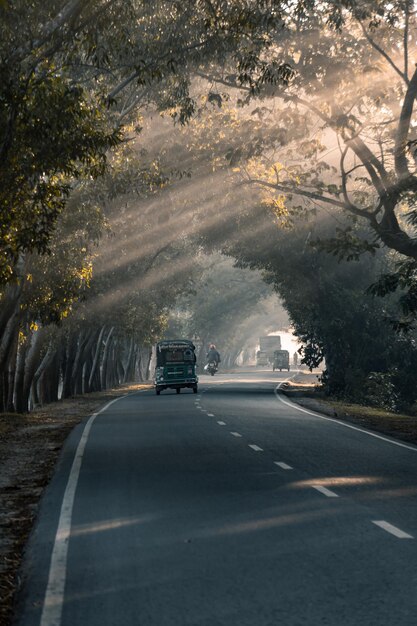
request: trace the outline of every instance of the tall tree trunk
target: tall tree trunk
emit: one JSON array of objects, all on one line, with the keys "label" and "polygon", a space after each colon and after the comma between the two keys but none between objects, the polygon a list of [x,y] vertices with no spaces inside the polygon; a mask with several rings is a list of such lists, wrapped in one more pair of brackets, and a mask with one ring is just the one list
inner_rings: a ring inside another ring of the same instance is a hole
[{"label": "tall tree trunk", "polygon": [[134,350],[135,346],[133,337],[130,338],[130,339],[126,364],[125,371],[124,369],[123,383],[127,383],[131,380],[132,372],[132,364],[134,356]]},{"label": "tall tree trunk", "polygon": [[106,389],[107,379],[107,373],[109,353],[114,327],[111,327],[106,338],[103,354],[102,362],[101,377],[101,385],[102,389]]},{"label": "tall tree trunk", "polygon": [[77,349],[77,341],[78,337],[77,333],[70,332],[67,338],[65,356],[65,363],[63,375],[63,383],[62,398],[64,399],[72,396],[72,375]]},{"label": "tall tree trunk", "polygon": [[88,341],[88,332],[83,330],[79,334],[77,343],[77,347],[73,366],[71,376],[71,396],[82,392],[81,386],[82,366],[82,357],[84,350],[85,346]]},{"label": "tall tree trunk", "polygon": [[96,343],[96,347],[92,364],[88,382],[88,389],[91,390],[93,383],[94,378],[95,378],[98,367],[100,361],[100,357],[102,348],[102,343],[103,337],[105,330],[105,325],[103,325],[101,329]]},{"label": "tall tree trunk", "polygon": [[30,347],[27,353],[24,371],[24,377],[22,393],[23,393],[23,402],[29,407],[29,400],[30,392],[34,376],[36,372],[36,366],[40,359],[40,354],[45,333],[45,329],[41,329],[32,333],[31,338]]},{"label": "tall tree trunk", "polygon": [[37,389],[34,393],[35,398],[37,398],[40,403],[43,404],[47,402],[44,392],[46,386],[43,381],[44,376],[45,372],[48,368],[54,357],[55,350],[50,343],[46,352],[33,377],[32,384],[35,388],[37,385]]},{"label": "tall tree trunk", "polygon": [[146,374],[145,381],[149,381],[150,379],[150,371],[152,356],[152,349],[149,349],[148,352],[146,370]]},{"label": "tall tree trunk", "polygon": [[54,350],[52,359],[44,375],[48,389],[48,402],[54,402],[58,401],[59,375],[59,361],[60,357],[59,352],[60,351]]},{"label": "tall tree trunk", "polygon": [[122,360],[120,354],[116,354],[116,385],[119,386],[124,381],[125,371]]},{"label": "tall tree trunk", "polygon": [[23,289],[23,279],[17,283],[6,287],[4,295],[1,300],[0,315],[0,337],[2,337],[6,329],[6,327],[12,315],[19,312],[19,307]]},{"label": "tall tree trunk", "polygon": [[14,402],[15,408],[18,413],[26,413],[28,410],[28,404],[27,400],[24,396],[23,390],[24,388],[24,373],[26,356],[30,347],[30,339],[28,339],[20,345],[19,345],[17,354],[15,378],[14,393]]},{"label": "tall tree trunk", "polygon": [[19,327],[22,316],[21,310],[16,310],[9,319],[5,327],[3,335],[1,336],[0,345],[0,372],[7,372],[8,368],[10,354],[14,347],[14,342],[19,333]]},{"label": "tall tree trunk", "polygon": [[115,386],[116,372],[115,368],[116,366],[116,348],[117,344],[116,340],[113,340],[111,346],[109,353],[106,381],[107,387],[109,390]]},{"label": "tall tree trunk", "polygon": [[77,355],[75,359],[72,377],[73,385],[73,394],[83,393],[83,377],[84,363],[88,358],[92,347],[96,338],[96,333],[89,333],[87,330],[82,341],[81,338],[78,343]]},{"label": "tall tree trunk", "polygon": [[139,382],[143,382],[142,367],[142,354],[140,346],[137,346],[136,354],[135,371],[135,377],[138,381]]},{"label": "tall tree trunk", "polygon": [[7,396],[7,373],[0,370],[0,412],[4,412],[6,410]]},{"label": "tall tree trunk", "polygon": [[14,412],[15,408],[14,401],[15,375],[16,375],[16,364],[19,338],[18,334],[16,334],[10,354],[8,368],[7,377],[5,371],[5,379],[7,382],[5,390],[5,395],[6,403],[4,408],[8,412]]}]

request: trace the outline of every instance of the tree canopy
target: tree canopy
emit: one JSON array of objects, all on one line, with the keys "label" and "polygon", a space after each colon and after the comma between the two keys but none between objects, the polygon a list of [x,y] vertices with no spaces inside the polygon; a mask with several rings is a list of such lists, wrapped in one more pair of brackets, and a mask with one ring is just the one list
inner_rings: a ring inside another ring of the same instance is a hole
[{"label": "tree canopy", "polygon": [[[355,388],[347,373],[351,366],[363,376],[391,376],[403,401],[412,402],[400,385],[400,352],[405,349],[407,363],[414,363],[414,331],[411,327],[417,310],[416,185],[415,154],[416,16],[413,2],[376,0],[335,2],[259,0],[156,0],[55,0],[23,2],[0,2],[0,397],[2,406],[12,408],[19,394],[19,409],[56,397],[61,384],[64,395],[100,388],[146,374],[149,345],[174,328],[223,343],[231,357],[255,329],[272,287],[281,296],[304,346],[304,359],[310,366],[326,359],[328,389],[344,391]],[[358,336],[379,356],[373,362],[359,351]],[[212,256],[218,274],[211,274],[207,254],[233,256],[240,269],[220,256]],[[409,329],[408,346],[394,331]],[[373,331],[390,338],[391,348],[373,336]],[[241,280],[246,267],[261,272]],[[231,287],[218,291],[217,279]]]}]

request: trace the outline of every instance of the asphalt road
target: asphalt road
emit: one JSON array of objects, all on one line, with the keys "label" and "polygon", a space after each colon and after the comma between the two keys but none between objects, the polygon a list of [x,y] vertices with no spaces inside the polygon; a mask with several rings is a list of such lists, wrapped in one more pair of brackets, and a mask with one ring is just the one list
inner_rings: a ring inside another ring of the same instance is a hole
[{"label": "asphalt road", "polygon": [[28,551],[16,624],[20,626],[377,626],[417,626],[417,449],[305,412],[286,403],[273,391],[288,374],[254,370],[236,375],[200,376],[200,393],[164,391],[159,397],[149,391],[122,398],[76,429],[68,441],[55,476],[43,500],[40,517]]}]

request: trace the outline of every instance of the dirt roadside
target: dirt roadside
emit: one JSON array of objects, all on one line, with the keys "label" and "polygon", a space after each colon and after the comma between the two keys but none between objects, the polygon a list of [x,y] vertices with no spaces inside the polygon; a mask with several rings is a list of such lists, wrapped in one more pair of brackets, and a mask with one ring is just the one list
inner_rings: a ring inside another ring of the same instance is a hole
[{"label": "dirt roadside", "polygon": [[[119,389],[82,396],[49,405],[28,415],[0,414],[0,626],[10,626],[14,596],[19,584],[18,573],[27,540],[35,519],[43,490],[51,479],[56,462],[66,438],[74,427],[84,419],[101,408],[111,400],[148,386],[144,385],[129,385]],[[417,444],[417,417],[404,416],[358,405],[351,405],[323,398],[315,388],[318,382],[317,373],[302,372],[284,386],[283,391],[291,400],[308,409],[345,421],[409,442]]]},{"label": "dirt roadside", "polygon": [[322,392],[317,388],[318,382],[318,374],[305,371],[295,376],[281,387],[281,391],[292,401],[307,409],[324,414],[337,420],[348,422],[357,426],[367,429],[410,443],[417,444],[417,416],[390,412],[382,409],[330,399],[323,396]]},{"label": "dirt roadside", "polygon": [[111,400],[149,386],[149,385],[132,384],[113,390],[80,396],[60,402],[51,404],[28,415],[0,414],[0,626],[9,626],[11,620],[14,597],[20,583],[18,573],[26,543],[36,517],[40,498],[45,487],[52,477],[55,465],[65,440],[73,428],[84,419],[98,410]]}]

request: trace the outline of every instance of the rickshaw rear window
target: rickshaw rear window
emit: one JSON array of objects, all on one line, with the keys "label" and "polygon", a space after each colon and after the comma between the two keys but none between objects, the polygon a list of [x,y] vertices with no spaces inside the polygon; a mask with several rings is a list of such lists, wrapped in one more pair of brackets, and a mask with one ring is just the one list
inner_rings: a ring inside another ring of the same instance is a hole
[{"label": "rickshaw rear window", "polygon": [[161,355],[164,363],[186,362],[187,361],[195,362],[195,358],[194,351],[190,348],[186,347],[183,349],[171,349],[163,350],[162,355]]},{"label": "rickshaw rear window", "polygon": [[182,362],[184,359],[184,354],[182,350],[168,350],[164,352],[165,356],[165,360],[167,363],[170,362]]}]

